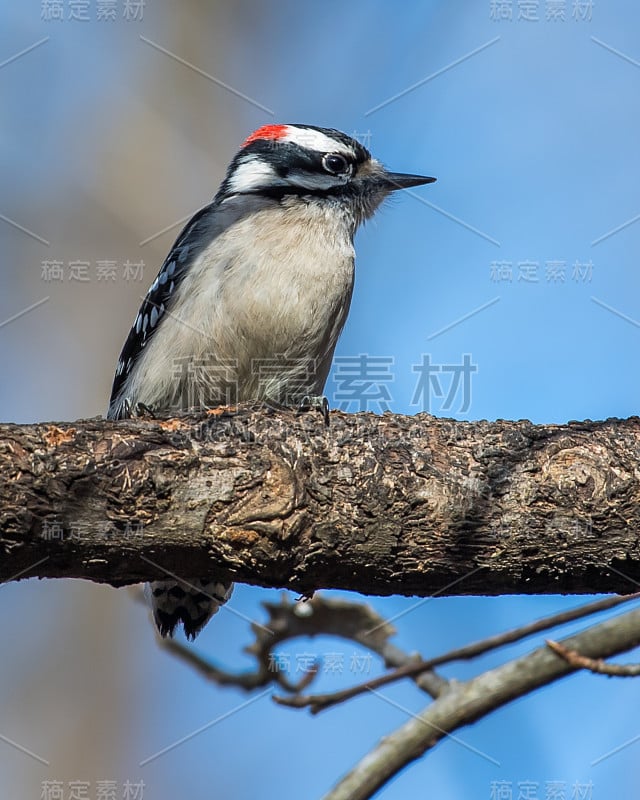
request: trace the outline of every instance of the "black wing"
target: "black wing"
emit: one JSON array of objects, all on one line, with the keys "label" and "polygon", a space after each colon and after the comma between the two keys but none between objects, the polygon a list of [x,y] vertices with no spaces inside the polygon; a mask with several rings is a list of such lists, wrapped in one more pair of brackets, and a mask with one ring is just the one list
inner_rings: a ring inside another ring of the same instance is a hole
[{"label": "black wing", "polygon": [[214,204],[213,202],[196,213],[186,225],[174,243],[157,276],[147,293],[121,352],[116,368],[107,417],[113,419],[123,418],[129,415],[129,411],[119,396],[141,353],[157,329],[162,317],[188,270],[189,266],[207,244],[207,237],[203,235],[210,227],[209,220]]}]

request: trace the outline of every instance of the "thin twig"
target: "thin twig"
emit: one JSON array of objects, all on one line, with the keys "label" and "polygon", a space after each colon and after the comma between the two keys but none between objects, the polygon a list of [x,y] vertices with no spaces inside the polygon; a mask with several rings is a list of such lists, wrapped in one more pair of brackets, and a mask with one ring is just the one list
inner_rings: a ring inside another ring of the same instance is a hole
[{"label": "thin twig", "polygon": [[608,663],[602,659],[595,659],[586,657],[573,650],[568,649],[557,642],[552,640],[546,640],[547,646],[564,659],[569,664],[574,667],[588,670],[594,673],[610,676],[621,677],[636,677],[640,676],[640,664],[612,664]]},{"label": "thin twig", "polygon": [[168,638],[163,640],[159,635],[157,639],[159,646],[185,662],[195,669],[198,673],[206,679],[222,686],[235,686],[249,691],[263,686],[271,682],[274,676],[265,676],[261,670],[239,673],[229,672],[218,667],[206,658],[177,640]]},{"label": "thin twig", "polygon": [[297,708],[309,707],[312,714],[316,714],[335,705],[403,678],[416,676],[439,665],[453,661],[472,659],[489,651],[518,641],[536,633],[612,608],[640,597],[639,592],[630,595],[609,597],[589,604],[540,619],[526,625],[478,641],[430,659],[409,663],[389,673],[337,692],[317,695],[295,695],[291,697],[274,696],[273,700],[282,705]]},{"label": "thin twig", "polygon": [[[317,593],[313,598],[303,604],[291,602],[284,593],[279,603],[262,603],[269,615],[265,624],[252,623],[255,641],[244,649],[257,660],[257,670],[235,673],[223,669],[178,640],[157,638],[161,647],[187,663],[206,679],[223,686],[234,686],[249,691],[274,683],[281,689],[296,695],[308,688],[319,672],[317,663],[307,670],[298,681],[291,681],[285,672],[276,667],[273,651],[278,644],[295,638],[320,635],[333,635],[353,641],[368,648],[382,658],[386,667],[396,667],[415,662],[416,656],[404,652],[389,641],[396,630],[366,604],[324,597]],[[424,672],[414,679],[418,686],[433,697],[438,696],[449,683],[431,671]],[[145,604],[142,591],[136,587],[129,590],[134,599]]]}]

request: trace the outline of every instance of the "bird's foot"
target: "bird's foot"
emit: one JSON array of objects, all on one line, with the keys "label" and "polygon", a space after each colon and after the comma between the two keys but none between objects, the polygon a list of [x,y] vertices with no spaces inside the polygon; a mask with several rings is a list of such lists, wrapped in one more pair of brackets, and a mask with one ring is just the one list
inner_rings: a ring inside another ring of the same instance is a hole
[{"label": "bird's foot", "polygon": [[319,411],[322,415],[325,425],[328,427],[330,423],[329,410],[329,403],[326,396],[305,395],[303,398],[298,407],[298,413],[304,413],[313,410]]},{"label": "bird's foot", "polygon": [[147,417],[155,419],[155,415],[152,409],[145,404],[140,402],[133,406],[128,398],[124,398],[123,405],[124,412],[123,417],[126,418]]}]

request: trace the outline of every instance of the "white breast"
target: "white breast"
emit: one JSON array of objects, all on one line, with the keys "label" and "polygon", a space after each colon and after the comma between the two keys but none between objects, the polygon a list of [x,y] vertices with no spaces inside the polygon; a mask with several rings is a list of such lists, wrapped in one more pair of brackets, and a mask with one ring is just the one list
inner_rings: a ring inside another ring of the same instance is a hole
[{"label": "white breast", "polygon": [[[235,365],[238,400],[263,399],[292,402],[307,394],[322,394],[333,352],[348,312],[354,277],[354,254],[351,231],[340,215],[332,209],[296,200],[288,207],[272,204],[233,223],[204,250],[185,277],[170,308],[131,375],[125,392],[132,405],[141,402],[156,408],[168,407],[176,393],[176,383],[185,378],[187,364],[218,365],[217,377]],[[206,381],[206,369],[200,369],[200,377]],[[220,397],[218,403],[230,398]]]}]

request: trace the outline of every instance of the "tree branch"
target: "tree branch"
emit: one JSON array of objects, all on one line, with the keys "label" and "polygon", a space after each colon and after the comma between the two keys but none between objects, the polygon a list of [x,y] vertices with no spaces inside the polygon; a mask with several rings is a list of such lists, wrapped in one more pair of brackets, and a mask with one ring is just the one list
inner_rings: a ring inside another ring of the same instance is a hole
[{"label": "tree branch", "polygon": [[[546,617],[533,622],[446,652],[436,657],[409,661],[392,672],[333,693],[310,695],[297,694],[292,697],[274,697],[274,700],[282,705],[298,708],[309,707],[312,714],[316,714],[335,705],[396,681],[408,677],[415,678],[425,671],[432,670],[437,666],[459,660],[470,660],[490,651],[521,640],[539,632],[588,616],[592,615],[638,598],[640,593],[619,597],[611,597]],[[574,666],[585,667],[585,663],[577,663],[570,658],[571,654],[556,642],[547,639],[547,645]]]},{"label": "tree branch", "polygon": [[162,577],[167,569],[181,576],[209,574],[253,584],[282,587],[309,594],[322,586],[384,595],[632,592],[640,578],[640,482],[637,464],[640,447],[640,419],[535,426],[527,421],[462,423],[421,414],[413,416],[332,413],[328,430],[319,415],[240,407],[237,412],[207,413],[175,419],[110,421],[94,419],[70,423],[0,426],[0,581],[24,577],[77,577],[119,585]]},{"label": "tree branch", "polygon": [[[410,763],[420,757],[445,737],[515,699],[567,675],[577,669],[545,645],[525,656],[518,658],[467,681],[454,684],[424,710],[416,714],[404,709],[410,717],[406,723],[382,740],[330,791],[324,796],[323,800],[367,800],[390,779]],[[579,652],[587,658],[605,658],[630,649],[640,644],[640,609],[607,620],[563,641],[565,649]],[[377,690],[371,692],[381,699],[392,702]]]},{"label": "tree branch", "polygon": [[[302,679],[295,683],[290,678],[291,664],[280,663],[274,651],[277,645],[295,638],[332,635],[358,643],[380,656],[386,667],[397,667],[414,662],[416,657],[405,652],[389,641],[396,629],[366,604],[325,597],[318,594],[304,604],[304,613],[299,603],[292,603],[284,594],[278,603],[263,603],[269,619],[263,624],[251,623],[255,641],[244,650],[257,660],[257,670],[238,673],[229,672],[218,667],[211,661],[175,639],[158,639],[159,645],[192,667],[208,680],[220,685],[233,685],[249,691],[274,683],[289,692],[301,692],[316,677],[317,671],[303,673]],[[423,670],[414,680],[418,686],[433,697],[438,696],[448,685],[447,681],[433,672]]]}]

